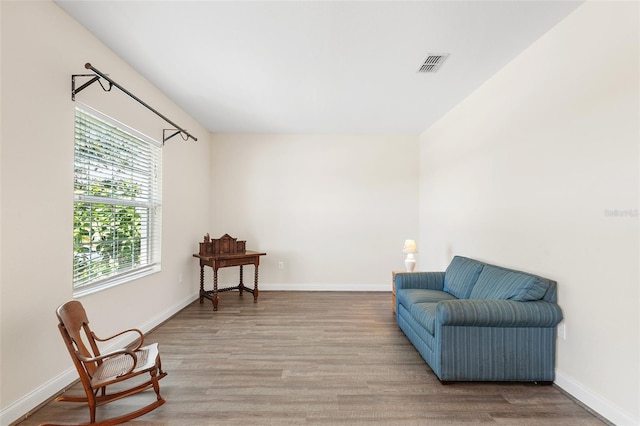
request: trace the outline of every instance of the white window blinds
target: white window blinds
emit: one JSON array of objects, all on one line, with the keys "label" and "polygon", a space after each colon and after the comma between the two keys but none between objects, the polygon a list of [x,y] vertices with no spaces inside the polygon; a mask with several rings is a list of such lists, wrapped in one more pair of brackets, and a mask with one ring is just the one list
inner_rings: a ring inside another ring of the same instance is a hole
[{"label": "white window blinds", "polygon": [[79,295],[160,270],[161,238],[161,145],[143,134],[96,111],[84,106],[76,107],[75,118],[74,192],[74,250],[73,277],[74,295]]}]

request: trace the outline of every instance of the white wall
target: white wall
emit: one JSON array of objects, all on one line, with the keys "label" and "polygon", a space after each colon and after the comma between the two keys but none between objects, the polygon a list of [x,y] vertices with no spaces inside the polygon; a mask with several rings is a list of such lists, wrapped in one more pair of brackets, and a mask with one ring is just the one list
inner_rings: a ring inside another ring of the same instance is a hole
[{"label": "white wall", "polygon": [[[209,167],[210,145],[208,132],[178,108],[51,1],[9,2],[1,1],[0,5],[2,70],[1,83],[1,206],[1,300],[0,401],[1,424],[8,424],[77,378],[56,326],[55,308],[72,297],[73,121],[75,104],[70,99],[70,75],[87,73],[83,64],[89,62],[198,137],[198,142],[185,142],[178,138],[171,139],[164,148],[163,219],[163,255],[162,272],[81,299],[88,311],[96,333],[105,336],[127,327],[139,327],[146,331],[194,299],[197,292],[197,264],[190,255],[196,250],[201,231],[209,221],[210,195]],[[164,121],[117,90],[105,94],[94,84],[78,95],[78,99],[156,138],[161,138]]]},{"label": "white wall", "polygon": [[[640,423],[639,232],[639,23],[638,3],[587,2],[535,43],[421,136],[420,237],[424,261],[435,270],[444,268],[454,253],[536,273],[557,280],[567,339],[558,341],[556,383],[618,425]],[[617,209],[622,216],[612,216]]]},{"label": "white wall", "polygon": [[[265,289],[319,290],[390,290],[391,271],[403,268],[402,244],[406,238],[417,238],[418,224],[418,135],[393,135],[215,135],[212,139],[212,190],[213,204],[210,234],[216,238],[226,233],[247,241],[247,248],[268,252],[260,267],[260,288]],[[285,269],[277,269],[280,261],[284,262]]]}]

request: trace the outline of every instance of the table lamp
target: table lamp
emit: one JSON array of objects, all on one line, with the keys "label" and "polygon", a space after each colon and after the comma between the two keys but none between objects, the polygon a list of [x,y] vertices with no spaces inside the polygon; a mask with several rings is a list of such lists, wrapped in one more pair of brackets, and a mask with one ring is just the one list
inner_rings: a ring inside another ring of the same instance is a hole
[{"label": "table lamp", "polygon": [[403,253],[407,254],[405,261],[406,271],[412,273],[415,267],[416,261],[414,257],[414,253],[417,253],[417,248],[416,244],[414,240],[405,240],[403,248]]}]

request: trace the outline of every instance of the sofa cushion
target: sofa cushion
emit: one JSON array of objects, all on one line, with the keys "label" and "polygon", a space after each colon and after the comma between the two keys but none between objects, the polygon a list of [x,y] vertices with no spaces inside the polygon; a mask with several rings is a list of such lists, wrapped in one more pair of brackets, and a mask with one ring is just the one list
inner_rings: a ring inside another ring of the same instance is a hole
[{"label": "sofa cushion", "polygon": [[540,300],[544,295],[549,284],[535,276],[489,265],[486,265],[482,271],[470,295],[470,299],[498,299],[520,301],[529,301]]},{"label": "sofa cushion", "polygon": [[455,256],[452,260],[445,273],[444,282],[444,291],[445,291],[460,299],[468,299],[473,288],[483,268],[484,264],[475,260],[459,256]]},{"label": "sofa cushion", "polygon": [[414,320],[427,330],[431,335],[435,335],[435,322],[436,314],[437,302],[432,303],[417,303],[411,306],[409,311]]},{"label": "sofa cushion", "polygon": [[422,289],[403,289],[397,291],[397,298],[399,303],[406,307],[408,307],[416,303],[435,302],[446,300],[455,299],[455,297],[450,294],[443,291]]}]

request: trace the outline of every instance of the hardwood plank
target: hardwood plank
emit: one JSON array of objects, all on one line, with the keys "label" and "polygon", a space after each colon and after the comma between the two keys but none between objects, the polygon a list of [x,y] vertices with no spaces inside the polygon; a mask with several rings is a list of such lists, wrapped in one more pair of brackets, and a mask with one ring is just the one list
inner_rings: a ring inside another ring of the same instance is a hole
[{"label": "hardwood plank", "polygon": [[[221,294],[219,310],[213,313],[210,303],[200,304],[196,301],[147,336],[147,342],[159,342],[163,365],[169,375],[161,381],[161,393],[168,401],[164,406],[130,423],[140,425],[291,425],[364,424],[432,425],[490,424],[499,425],[599,425],[608,424],[553,386],[540,386],[524,383],[458,383],[442,385],[400,330],[389,307],[390,293],[368,292],[276,292],[262,291],[257,305],[250,296],[239,297],[237,292]],[[88,420],[88,409],[81,404],[50,402],[21,422],[22,426],[36,425],[45,421],[79,422]],[[148,392],[98,408],[98,415],[104,417],[117,415],[149,402],[154,394]],[[67,392],[81,392],[77,385]]]}]

